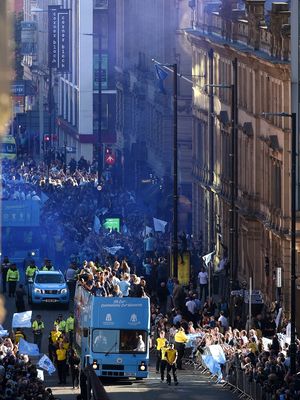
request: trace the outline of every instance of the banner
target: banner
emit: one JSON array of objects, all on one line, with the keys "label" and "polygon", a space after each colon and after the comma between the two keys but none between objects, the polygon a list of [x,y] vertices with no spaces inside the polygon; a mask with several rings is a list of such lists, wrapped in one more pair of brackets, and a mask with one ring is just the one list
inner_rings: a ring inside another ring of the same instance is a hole
[{"label": "banner", "polygon": [[[102,52],[101,59],[101,89],[104,90],[108,89],[108,54],[103,54]],[[97,52],[93,54],[93,66],[94,82],[93,86],[94,90],[99,90],[99,53]]]},{"label": "banner", "polygon": [[49,68],[56,68],[57,66],[58,49],[57,45],[58,41],[58,11],[60,8],[60,6],[48,6],[48,64]]},{"label": "banner", "polygon": [[21,338],[19,342],[19,346],[18,347],[19,351],[21,354],[25,354],[29,356],[37,356],[40,354],[39,349],[37,344],[27,342],[27,341],[22,338]]},{"label": "banner", "polygon": [[70,9],[64,9],[59,6],[49,6],[48,10],[48,62],[49,68],[56,68],[58,72],[66,73],[70,72]]},{"label": "banner", "polygon": [[50,375],[56,371],[56,369],[55,367],[47,355],[44,354],[40,360],[39,359],[38,366],[41,368],[47,371],[49,375]]},{"label": "banner", "polygon": [[27,312],[18,313],[14,313],[13,315],[12,324],[12,328],[31,328],[32,325],[31,322],[32,315],[32,311],[25,311]]},{"label": "banner", "polygon": [[115,246],[111,247],[103,247],[103,249],[109,253],[109,254],[114,255],[120,250],[124,249],[124,247],[120,246]]},{"label": "banner", "polygon": [[184,285],[188,285],[190,281],[190,269],[191,271],[190,264],[190,252],[185,252],[182,254],[183,260],[181,260],[181,256],[179,254],[178,259],[178,279],[180,284]]},{"label": "banner", "polygon": [[58,72],[66,73],[70,72],[70,10],[64,9],[58,10],[58,46],[57,69]]},{"label": "banner", "polygon": [[24,55],[30,55],[32,56],[37,54],[37,23],[34,21],[22,21],[21,24],[21,54]]},{"label": "banner", "polygon": [[154,230],[157,232],[163,232],[163,233],[165,232],[165,228],[168,222],[155,218],[153,218]]}]

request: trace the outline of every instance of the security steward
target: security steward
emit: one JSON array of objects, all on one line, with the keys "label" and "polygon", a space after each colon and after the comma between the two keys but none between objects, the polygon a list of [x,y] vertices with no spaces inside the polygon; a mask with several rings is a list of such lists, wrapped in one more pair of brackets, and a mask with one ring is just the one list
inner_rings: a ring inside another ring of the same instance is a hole
[{"label": "security steward", "polygon": [[9,297],[14,297],[16,289],[17,282],[19,282],[20,277],[19,272],[15,263],[13,264],[11,264],[11,265],[7,272],[6,280],[8,284],[9,293]]},{"label": "security steward", "polygon": [[26,270],[25,275],[26,273],[26,278],[27,282],[32,281],[36,272],[38,269],[36,265],[34,260],[32,260]]},{"label": "security steward", "polygon": [[183,327],[180,327],[174,337],[175,343],[175,349],[176,349],[178,353],[177,362],[177,367],[179,370],[183,369],[182,364],[182,359],[184,355],[185,348],[185,344],[188,340],[188,339],[187,335],[186,335]]},{"label": "security steward", "polygon": [[160,371],[161,356],[161,352],[162,346],[163,348],[167,341],[167,340],[165,337],[165,331],[161,330],[159,333],[159,337],[156,340],[156,373],[159,373]]},{"label": "security steward", "polygon": [[71,348],[73,346],[74,330],[74,326],[75,322],[73,314],[71,313],[68,318],[67,318],[65,327],[65,331],[68,336]]},{"label": "security steward", "polygon": [[166,352],[169,348],[168,342],[164,342],[166,343],[161,348],[161,358],[160,365],[161,381],[163,384],[165,376],[165,371],[167,367],[168,364],[166,356]]},{"label": "security steward", "polygon": [[16,330],[14,334],[14,340],[15,344],[18,344],[21,338],[22,339],[26,340],[26,338],[25,334],[21,328],[16,328]]},{"label": "security steward", "polygon": [[48,351],[50,360],[53,361],[54,358],[56,354],[56,350],[58,346],[58,341],[61,336],[62,336],[62,332],[60,331],[59,330],[58,325],[54,325],[53,328],[50,333],[49,336]]},{"label": "security steward", "polygon": [[67,351],[64,347],[64,346],[63,342],[60,342],[59,345],[58,349],[56,351],[56,362],[58,374],[59,382],[59,384],[66,384],[66,372],[67,368],[66,364],[67,360]]},{"label": "security steward", "polygon": [[171,376],[170,372],[172,371],[174,382],[175,385],[178,385],[177,375],[176,372],[176,368],[177,352],[174,348],[174,344],[172,343],[171,342],[169,349],[167,349],[165,355],[167,362],[167,381],[168,385],[171,385]]},{"label": "security steward", "polygon": [[57,325],[60,332],[64,333],[66,330],[66,322],[63,318],[62,314],[59,314],[57,319],[54,321],[54,325]]},{"label": "security steward", "polygon": [[41,352],[42,338],[43,336],[44,324],[41,318],[41,315],[37,315],[35,320],[33,321],[32,326],[34,341],[35,345],[36,343],[38,347],[40,352]]}]

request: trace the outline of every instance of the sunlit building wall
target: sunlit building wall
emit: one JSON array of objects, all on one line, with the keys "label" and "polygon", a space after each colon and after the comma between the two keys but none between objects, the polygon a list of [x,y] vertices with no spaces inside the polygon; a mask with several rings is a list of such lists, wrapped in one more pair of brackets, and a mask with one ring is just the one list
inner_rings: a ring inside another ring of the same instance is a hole
[{"label": "sunlit building wall", "polygon": [[[247,282],[252,275],[255,289],[260,289],[265,293],[267,300],[274,300],[278,294],[276,290],[276,268],[282,268],[285,306],[289,308],[290,266],[290,169],[291,119],[274,116],[263,117],[262,113],[291,112],[290,73],[290,42],[289,9],[287,3],[273,3],[267,25],[264,1],[256,0],[245,1],[245,10],[238,10],[234,2],[223,1],[219,3],[200,0],[195,2],[195,14],[194,29],[188,30],[187,35],[192,47],[193,61],[193,74],[206,76],[193,84],[193,232],[195,237],[202,237],[204,249],[210,250],[209,230],[213,230],[213,235],[217,248],[217,256],[221,256],[220,238],[228,248],[229,244],[230,212],[230,152],[231,130],[231,90],[218,88],[214,88],[214,118],[213,135],[214,139],[213,170],[210,172],[209,150],[208,115],[209,111],[207,90],[209,65],[208,54],[213,50],[213,83],[217,85],[230,85],[232,81],[232,61],[237,57],[238,63],[238,194],[237,202],[238,214],[238,269],[237,280]],[[209,183],[209,175],[213,172],[213,182]],[[213,216],[209,215],[211,209],[215,210]],[[299,240],[296,247],[299,251]],[[213,201],[212,209],[209,201]]]}]

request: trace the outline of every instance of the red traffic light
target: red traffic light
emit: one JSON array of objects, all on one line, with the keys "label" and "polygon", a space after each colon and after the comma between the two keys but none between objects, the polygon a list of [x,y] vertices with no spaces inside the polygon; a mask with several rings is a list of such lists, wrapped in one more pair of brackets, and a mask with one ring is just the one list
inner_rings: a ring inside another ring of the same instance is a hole
[{"label": "red traffic light", "polygon": [[113,154],[107,154],[106,152],[105,157],[105,163],[109,165],[113,165],[115,162],[115,155]]}]

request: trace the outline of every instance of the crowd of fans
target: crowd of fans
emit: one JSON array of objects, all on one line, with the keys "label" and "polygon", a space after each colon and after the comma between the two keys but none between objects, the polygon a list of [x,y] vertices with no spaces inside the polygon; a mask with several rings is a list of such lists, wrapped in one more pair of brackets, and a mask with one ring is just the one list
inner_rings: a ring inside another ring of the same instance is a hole
[{"label": "crowd of fans", "polygon": [[2,338],[0,341],[0,400],[31,400],[35,399],[44,400],[54,400],[51,389],[46,389],[42,380],[38,378],[38,374],[36,366],[31,361],[27,355],[19,354],[18,347],[10,338]]},{"label": "crowd of fans", "polygon": [[[291,376],[289,372],[290,360],[287,340],[289,327],[288,320],[275,324],[274,316],[278,310],[263,309],[262,314],[251,321],[246,321],[243,317],[243,300],[236,302],[235,317],[231,328],[229,322],[229,308],[226,299],[222,296],[224,290],[214,291],[217,296],[208,297],[206,270],[199,270],[202,264],[196,252],[192,252],[192,263],[193,267],[191,281],[188,287],[184,287],[170,275],[168,258],[169,248],[169,233],[144,233],[145,225],[151,225],[150,217],[151,211],[145,207],[134,192],[119,188],[113,185],[111,174],[107,174],[102,182],[98,183],[95,164],[90,164],[81,159],[79,163],[72,161],[65,171],[59,160],[51,163],[38,163],[30,159],[5,162],[2,173],[2,182],[4,187],[3,198],[42,200],[43,194],[47,196],[42,208],[42,225],[46,228],[45,237],[53,236],[56,268],[64,267],[70,257],[71,261],[66,272],[67,279],[73,290],[76,279],[95,296],[148,296],[151,301],[152,342],[153,348],[162,331],[170,343],[174,343],[178,353],[177,363],[180,370],[185,353],[184,347],[192,349],[191,357],[198,358],[210,344],[221,344],[228,360],[222,374],[225,379],[237,369],[243,371],[248,381],[254,381],[262,385],[264,394],[269,394],[276,400],[294,400],[300,397],[297,376]],[[105,229],[101,224],[106,215],[118,215],[121,220],[121,231]],[[297,365],[299,371],[300,359],[300,348],[298,343],[297,354]],[[286,331],[287,335],[283,341],[277,333]],[[182,235],[183,248],[187,248],[186,237]],[[95,217],[99,219],[100,225],[95,229]],[[183,341],[175,343],[179,332]],[[226,270],[220,279],[223,286]],[[270,342],[266,345],[263,338],[269,338]],[[33,368],[28,360],[29,371]],[[48,395],[43,391],[40,396]],[[45,248],[49,252],[49,244]],[[188,335],[194,338],[189,340]]]}]

